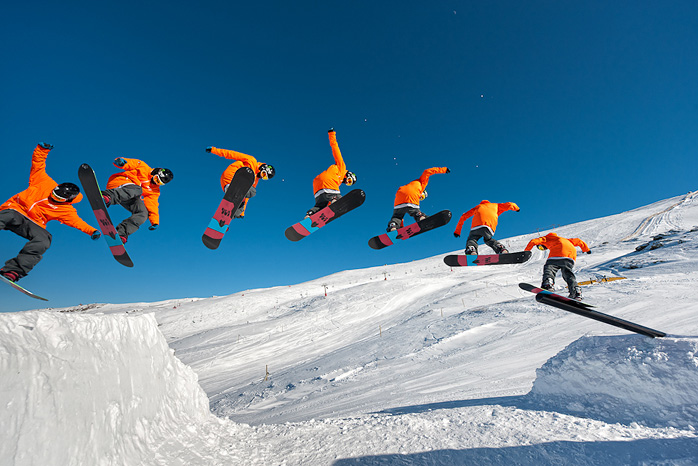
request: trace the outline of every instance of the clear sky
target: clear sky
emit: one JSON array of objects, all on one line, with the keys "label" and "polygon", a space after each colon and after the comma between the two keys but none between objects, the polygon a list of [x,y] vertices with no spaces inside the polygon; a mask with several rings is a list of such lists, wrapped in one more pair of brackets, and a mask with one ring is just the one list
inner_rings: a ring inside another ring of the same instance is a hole
[{"label": "clear sky", "polygon": [[[162,189],[159,230],[139,229],[126,245],[136,267],[124,268],[112,258],[105,243],[56,222],[48,223],[54,242],[42,261],[20,284],[50,299],[48,306],[61,307],[98,302],[132,302],[231,294],[244,289],[293,284],[343,270],[409,261],[464,248],[465,239],[451,236],[459,215],[483,200],[518,203],[522,212],[502,214],[497,239],[616,213],[698,189],[698,10],[694,1],[482,2],[445,1],[331,2],[9,2],[0,17],[1,53],[0,202],[27,187],[32,150],[40,140],[54,144],[47,170],[55,180],[77,182],[77,169],[84,161],[93,166],[102,185],[116,169],[111,163],[118,155],[173,169],[175,180]],[[298,243],[288,242],[283,232],[313,205],[312,179],[333,162],[326,135],[333,126],[348,168],[356,173],[368,199],[359,209]],[[243,220],[235,220],[218,250],[210,251],[199,240],[221,197],[219,177],[230,162],[204,151],[210,145],[248,153],[276,167],[276,178],[260,184]],[[455,218],[445,227],[379,251],[368,248],[367,239],[386,230],[396,189],[432,166],[449,166],[452,174],[432,176],[422,208],[427,214],[450,208]],[[0,290],[0,311],[41,308],[42,304],[4,286]],[[10,232],[0,230],[0,263],[14,256],[26,241]],[[76,207],[88,224],[97,224],[85,200]],[[127,215],[121,207],[112,207],[109,214],[118,222]]]}]

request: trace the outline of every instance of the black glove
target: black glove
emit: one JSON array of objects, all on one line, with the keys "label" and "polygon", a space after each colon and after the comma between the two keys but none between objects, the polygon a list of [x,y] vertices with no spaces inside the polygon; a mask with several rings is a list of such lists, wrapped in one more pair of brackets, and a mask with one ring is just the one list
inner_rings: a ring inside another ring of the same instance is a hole
[{"label": "black glove", "polygon": [[455,238],[459,238],[460,236],[460,234],[455,232],[453,234]]},{"label": "black glove", "polygon": [[156,229],[158,228],[158,224],[153,224],[147,228],[151,231],[157,230]]},{"label": "black glove", "polygon": [[101,236],[101,232],[98,230],[97,230],[91,234],[90,238],[93,240],[98,240]]},{"label": "black glove", "polygon": [[449,168],[446,168],[446,172],[444,173],[448,173],[447,174],[451,172]]},{"label": "black glove", "polygon": [[120,168],[124,167],[126,164],[127,163],[125,159],[121,157],[115,158],[114,165]]},{"label": "black glove", "polygon": [[212,149],[212,146],[210,146],[206,148],[206,152],[211,153]]},{"label": "black glove", "polygon": [[50,150],[53,149],[54,146],[50,144],[41,142],[39,144],[42,148]]},{"label": "black glove", "polygon": [[590,254],[593,252],[590,250],[585,253]]},{"label": "black glove", "polygon": [[333,133],[335,132],[334,128],[330,128],[328,131],[328,133]]}]

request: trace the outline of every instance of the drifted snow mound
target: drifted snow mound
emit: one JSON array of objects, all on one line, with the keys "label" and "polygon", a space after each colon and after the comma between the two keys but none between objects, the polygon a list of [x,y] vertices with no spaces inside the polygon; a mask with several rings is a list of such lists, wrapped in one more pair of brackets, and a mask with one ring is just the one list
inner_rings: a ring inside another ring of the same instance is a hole
[{"label": "drifted snow mound", "polygon": [[0,321],[0,463],[19,465],[75,465],[154,464],[172,457],[183,459],[191,455],[191,442],[195,442],[203,422],[211,422],[207,397],[198,384],[196,374],[174,357],[152,315],[131,316],[119,315],[74,315],[39,312],[4,314]]},{"label": "drifted snow mound", "polygon": [[642,336],[631,335],[627,336],[606,336],[584,337],[575,341],[539,368],[530,394],[543,408],[595,418],[609,422],[629,423],[634,422],[656,426],[667,425],[677,427],[698,426],[698,338],[658,338],[652,339]]}]

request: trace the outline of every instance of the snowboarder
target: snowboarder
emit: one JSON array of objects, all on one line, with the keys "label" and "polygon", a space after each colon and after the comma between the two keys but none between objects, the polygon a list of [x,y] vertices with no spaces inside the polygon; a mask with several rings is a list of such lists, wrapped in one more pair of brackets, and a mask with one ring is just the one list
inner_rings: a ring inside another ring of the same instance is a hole
[{"label": "snowboarder", "polygon": [[314,195],[316,203],[312,208],[307,211],[305,218],[308,218],[315,213],[342,197],[339,188],[342,183],[351,186],[356,183],[357,178],[354,173],[347,170],[346,166],[337,143],[335,130],[332,127],[328,132],[329,140],[335,162],[335,164],[331,165],[324,171],[315,177],[313,181],[313,185]]},{"label": "snowboarder", "polygon": [[557,271],[561,269],[563,279],[567,282],[569,293],[569,298],[581,301],[582,298],[581,289],[577,282],[573,269],[577,255],[576,247],[580,247],[582,251],[591,254],[591,250],[585,242],[578,238],[572,238],[568,239],[551,232],[545,236],[532,239],[524,249],[529,252],[535,245],[540,249],[548,249],[550,252],[546,263],[544,264],[541,288],[552,292]]},{"label": "snowboarder", "polygon": [[151,224],[148,229],[152,231],[158,228],[160,223],[159,212],[159,205],[160,187],[172,181],[173,177],[172,171],[166,168],[152,168],[142,161],[137,159],[118,157],[113,162],[116,167],[124,171],[113,174],[109,177],[106,190],[101,191],[107,208],[113,205],[121,205],[133,215],[127,218],[117,225],[116,230],[123,243],[127,242],[128,237],[149,219]]},{"label": "snowboarder", "polygon": [[425,170],[419,178],[399,188],[395,197],[393,214],[386,230],[390,232],[402,227],[404,215],[408,214],[418,221],[425,219],[426,215],[419,208],[420,201],[426,199],[427,195],[426,189],[430,175],[437,174],[451,173],[447,167],[434,167]]},{"label": "snowboarder", "polygon": [[234,214],[234,218],[244,218],[246,208],[248,200],[256,195],[256,187],[260,179],[268,180],[274,177],[275,171],[274,167],[270,164],[258,162],[255,157],[242,153],[230,150],[217,148],[212,146],[208,146],[205,151],[227,159],[235,160],[237,161],[229,165],[222,175],[220,180],[223,191],[226,191],[236,171],[243,166],[249,167],[255,174],[255,181],[246,194],[244,202],[240,205]]},{"label": "snowboarder", "polygon": [[39,143],[33,153],[28,188],[12,197],[0,206],[0,230],[9,230],[29,240],[17,256],[7,261],[0,271],[5,278],[14,282],[26,276],[40,260],[51,244],[52,236],[46,229],[47,222],[54,220],[82,231],[95,240],[100,239],[101,233],[81,219],[74,207],[83,197],[78,186],[69,182],[58,184],[46,173],[46,159],[53,146],[45,143]]},{"label": "snowboarder", "polygon": [[499,242],[493,238],[498,222],[498,216],[506,211],[511,210],[519,213],[520,209],[514,202],[500,203],[492,203],[487,200],[482,200],[480,204],[467,211],[461,216],[453,234],[456,238],[460,237],[462,227],[466,219],[473,217],[471,224],[471,229],[466,244],[465,254],[472,255],[478,255],[478,250],[477,243],[480,238],[484,239],[485,244],[492,248],[496,254],[503,254],[508,253],[507,249]]}]

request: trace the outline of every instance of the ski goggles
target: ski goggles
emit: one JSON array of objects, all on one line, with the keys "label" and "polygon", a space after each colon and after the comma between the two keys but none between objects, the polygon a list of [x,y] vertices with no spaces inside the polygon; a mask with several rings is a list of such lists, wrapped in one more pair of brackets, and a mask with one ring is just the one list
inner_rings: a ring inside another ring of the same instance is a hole
[{"label": "ski goggles", "polygon": [[357,179],[356,175],[352,172],[347,171],[343,179],[343,181],[347,186],[351,186],[355,183]]},{"label": "ski goggles", "polygon": [[155,174],[152,178],[155,184],[160,186],[165,184],[162,180],[159,175]]}]

